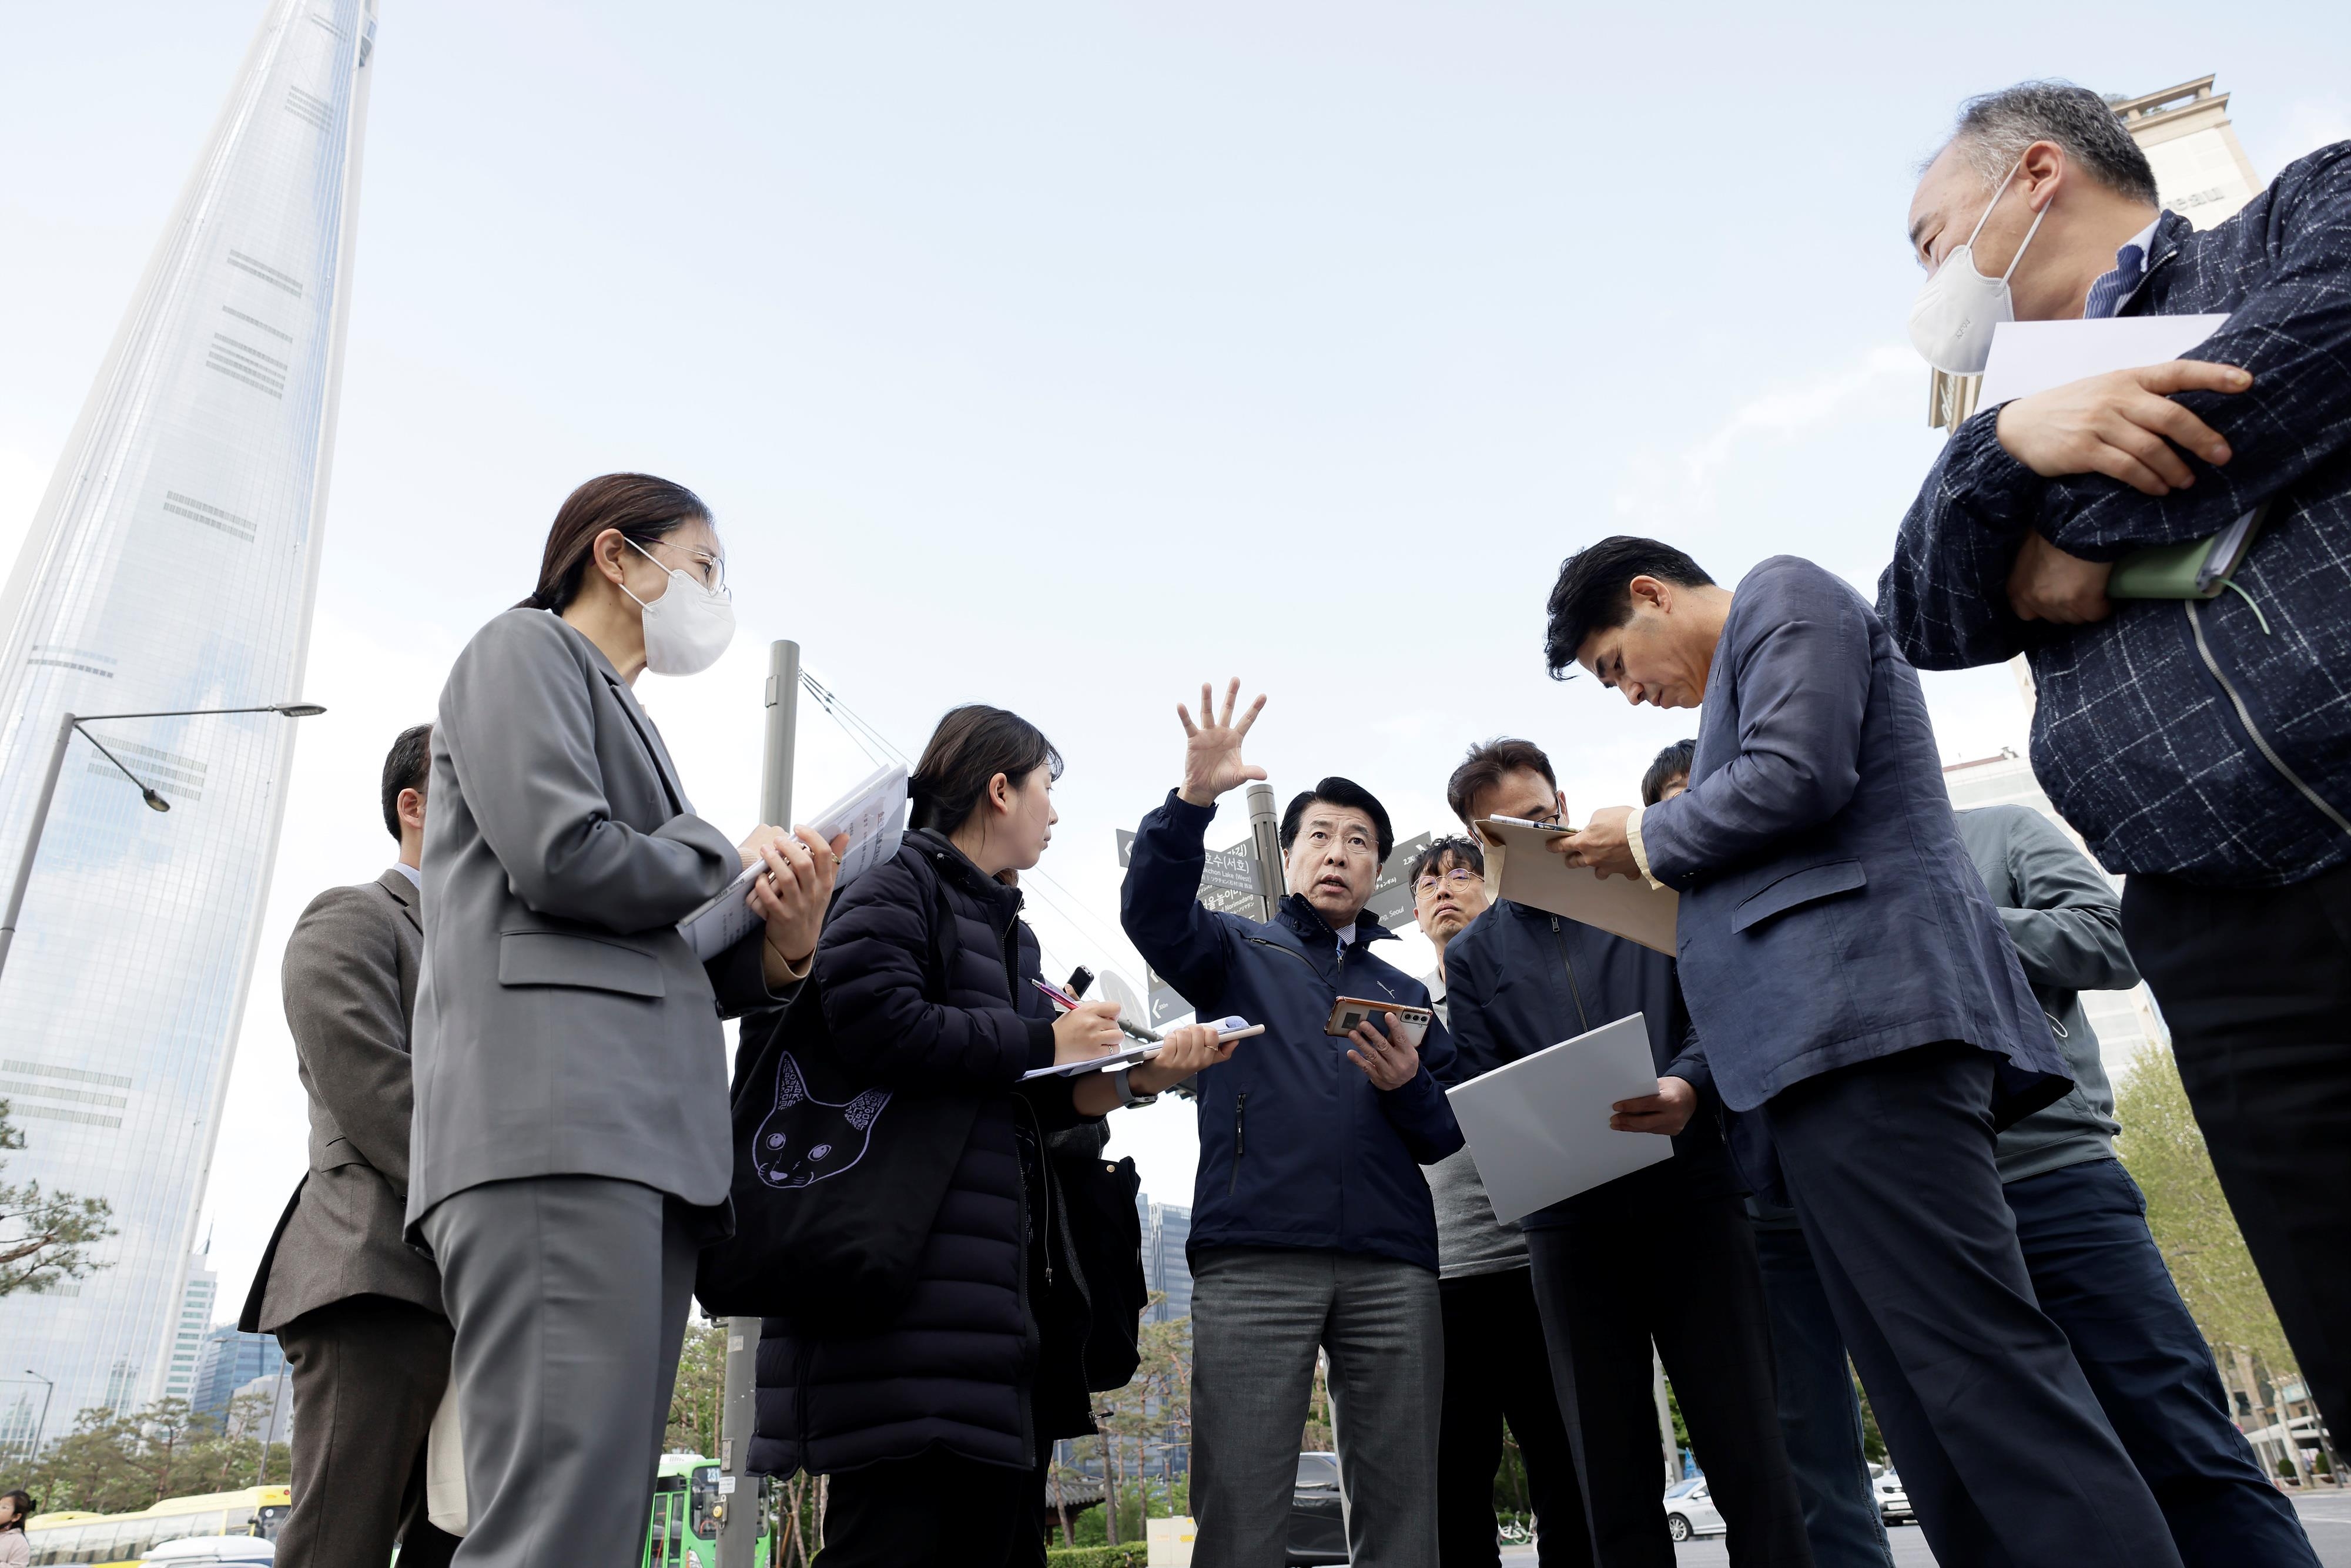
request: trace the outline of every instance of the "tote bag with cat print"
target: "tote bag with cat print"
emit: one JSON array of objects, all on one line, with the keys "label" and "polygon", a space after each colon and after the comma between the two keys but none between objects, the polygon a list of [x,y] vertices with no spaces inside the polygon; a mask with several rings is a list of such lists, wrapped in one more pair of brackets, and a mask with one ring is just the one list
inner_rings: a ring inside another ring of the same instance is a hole
[{"label": "tote bag with cat print", "polygon": [[[979,1111],[972,1096],[904,1095],[854,1077],[831,1051],[819,980],[812,974],[781,1014],[746,1019],[732,1094],[734,1235],[700,1253],[695,1294],[712,1315],[779,1317],[801,1333],[869,1332],[893,1320],[916,1284],[922,1251]],[[940,909],[925,992],[943,1001],[956,946],[953,918]]]}]

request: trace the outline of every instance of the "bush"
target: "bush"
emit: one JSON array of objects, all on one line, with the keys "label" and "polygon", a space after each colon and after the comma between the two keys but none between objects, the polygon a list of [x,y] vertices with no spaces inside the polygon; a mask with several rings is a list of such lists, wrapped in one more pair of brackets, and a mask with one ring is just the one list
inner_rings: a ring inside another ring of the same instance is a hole
[{"label": "bush", "polygon": [[1050,1568],[1145,1568],[1147,1551],[1143,1545],[1122,1545],[1048,1549],[1046,1559]]}]

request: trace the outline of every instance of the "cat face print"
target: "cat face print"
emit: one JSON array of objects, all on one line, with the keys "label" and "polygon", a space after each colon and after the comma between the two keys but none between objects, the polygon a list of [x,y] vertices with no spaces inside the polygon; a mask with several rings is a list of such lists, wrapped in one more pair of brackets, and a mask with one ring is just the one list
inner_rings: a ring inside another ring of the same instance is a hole
[{"label": "cat face print", "polygon": [[778,1066],[775,1106],[762,1121],[754,1142],[754,1165],[762,1182],[774,1188],[800,1188],[852,1167],[862,1157],[869,1145],[872,1124],[890,1100],[890,1091],[868,1088],[845,1104],[822,1102],[812,1097],[794,1057],[784,1052]]}]

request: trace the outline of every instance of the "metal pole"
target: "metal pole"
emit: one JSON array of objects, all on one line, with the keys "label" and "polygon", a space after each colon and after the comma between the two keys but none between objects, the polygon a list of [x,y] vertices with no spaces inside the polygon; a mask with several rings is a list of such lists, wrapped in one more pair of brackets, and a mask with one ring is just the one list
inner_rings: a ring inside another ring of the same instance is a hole
[{"label": "metal pole", "polygon": [[[749,1471],[748,1458],[756,1410],[756,1356],[760,1336],[760,1319],[733,1316],[726,1321],[725,1384],[719,1458],[721,1475],[716,1568],[753,1568],[761,1516],[757,1482]],[[800,650],[796,641],[772,642],[766,690],[760,822],[790,828],[799,674]]]},{"label": "metal pole", "polygon": [[22,907],[69,741],[78,721],[71,712],[61,716],[57,739],[39,793],[4,917],[0,917],[0,972],[5,972],[5,962],[14,941]]},{"label": "metal pole", "polygon": [[763,773],[760,821],[789,829],[796,739],[797,710],[799,689],[800,650],[796,641],[781,640],[770,644],[770,664],[766,690],[766,724],[763,750]]},{"label": "metal pole", "polygon": [[1270,783],[1252,782],[1246,790],[1259,899],[1261,904],[1259,919],[1271,922],[1287,890],[1279,840],[1279,818]]}]

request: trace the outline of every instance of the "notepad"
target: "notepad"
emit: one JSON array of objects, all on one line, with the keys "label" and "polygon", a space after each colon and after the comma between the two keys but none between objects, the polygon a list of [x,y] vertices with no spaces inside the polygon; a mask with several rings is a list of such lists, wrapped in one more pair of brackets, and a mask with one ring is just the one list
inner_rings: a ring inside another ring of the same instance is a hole
[{"label": "notepad", "polygon": [[1466,1137],[1497,1218],[1509,1222],[1672,1156],[1672,1141],[1662,1134],[1614,1131],[1608,1124],[1615,1103],[1656,1093],[1657,1079],[1644,1015],[1635,1013],[1494,1070],[1446,1092],[1456,1118]]},{"label": "notepad", "polygon": [[2144,367],[2183,357],[2212,335],[2229,318],[2224,314],[2120,317],[2088,320],[2004,322],[1995,328],[1977,406],[1987,409],[2061,385],[2119,370]]},{"label": "notepad", "polygon": [[1492,817],[1473,824],[1486,843],[1486,880],[1489,897],[1518,903],[1571,918],[1671,956],[1675,954],[1678,896],[1673,890],[1651,888],[1642,878],[1602,877],[1589,868],[1570,865],[1563,856],[1546,848],[1548,841],[1572,831],[1566,827]]},{"label": "notepad", "polygon": [[[808,824],[826,841],[845,833],[849,838],[835,881],[836,891],[895,854],[903,836],[908,793],[908,770],[903,763],[882,766]],[[678,929],[699,959],[706,961],[726,950],[761,923],[747,903],[754,878],[766,871],[762,861],[741,872],[726,889],[678,923]]]},{"label": "notepad", "polygon": [[[2226,313],[2032,322],[2004,322],[1996,328],[1978,406],[1984,408],[2115,371],[2144,367],[2187,356],[2229,320]],[[2268,510],[2266,502],[2207,538],[2137,549],[2117,558],[2105,590],[2109,600],[2203,600],[2220,595],[2256,540]]]}]

